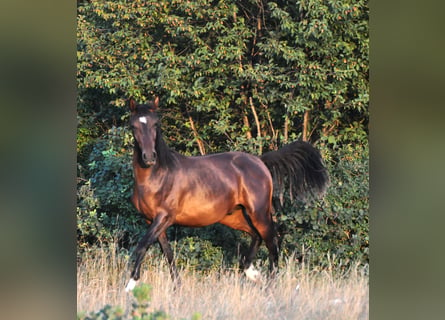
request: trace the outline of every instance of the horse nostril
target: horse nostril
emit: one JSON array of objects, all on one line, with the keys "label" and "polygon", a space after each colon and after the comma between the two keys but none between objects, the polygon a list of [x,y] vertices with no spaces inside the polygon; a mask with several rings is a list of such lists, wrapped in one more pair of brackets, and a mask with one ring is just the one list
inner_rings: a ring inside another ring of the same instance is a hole
[{"label": "horse nostril", "polygon": [[143,152],[142,155],[142,160],[147,164],[154,164],[156,160],[157,156],[157,153],[155,152],[154,151],[151,155],[151,157],[147,156],[147,153]]}]

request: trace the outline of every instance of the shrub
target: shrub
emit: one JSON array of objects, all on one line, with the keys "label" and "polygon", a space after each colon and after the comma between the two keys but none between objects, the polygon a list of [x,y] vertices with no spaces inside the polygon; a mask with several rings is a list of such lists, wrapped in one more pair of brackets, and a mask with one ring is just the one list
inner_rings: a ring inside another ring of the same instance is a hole
[{"label": "shrub", "polygon": [[126,246],[134,244],[143,227],[140,219],[130,200],[133,183],[131,159],[132,149],[132,138],[127,129],[113,127],[105,136],[97,141],[89,157],[87,168],[82,168],[83,176],[89,177],[80,179],[77,194],[78,201],[77,212],[77,222],[78,246],[85,247],[94,243],[107,244],[114,241],[118,235],[122,244]]}]

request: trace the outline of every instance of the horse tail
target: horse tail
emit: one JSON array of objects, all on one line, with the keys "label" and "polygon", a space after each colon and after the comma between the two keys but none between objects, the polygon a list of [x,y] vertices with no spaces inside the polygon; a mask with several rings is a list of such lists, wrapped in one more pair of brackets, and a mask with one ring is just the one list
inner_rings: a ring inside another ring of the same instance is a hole
[{"label": "horse tail", "polygon": [[292,201],[294,199],[305,200],[309,197],[317,198],[323,196],[329,184],[329,177],[321,156],[318,150],[309,143],[302,141],[297,141],[288,144],[277,150],[265,153],[260,157],[271,173],[274,186],[274,191],[273,195],[275,208],[283,206],[284,194],[287,193]]}]

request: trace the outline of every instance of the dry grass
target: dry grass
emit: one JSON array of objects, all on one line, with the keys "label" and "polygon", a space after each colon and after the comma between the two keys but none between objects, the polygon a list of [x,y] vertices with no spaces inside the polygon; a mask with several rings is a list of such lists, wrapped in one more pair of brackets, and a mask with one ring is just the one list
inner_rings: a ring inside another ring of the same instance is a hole
[{"label": "dry grass", "polygon": [[[160,257],[151,257],[147,254],[141,278],[142,282],[150,284],[153,288],[149,311],[163,310],[174,319],[189,318],[195,313],[200,313],[203,319],[330,319],[368,319],[369,304],[368,299],[368,279],[357,266],[343,275],[337,275],[333,272],[323,271],[316,272],[304,265],[299,265],[290,260],[284,263],[275,280],[267,284],[265,280],[255,283],[249,281],[237,270],[227,270],[211,271],[206,274],[185,269],[180,272],[182,281],[181,287],[175,290],[165,263]],[[129,276],[128,256],[118,256],[114,250],[108,251],[99,250],[83,259],[78,265],[77,274],[77,311],[97,311],[107,304],[120,306],[128,311],[134,299],[131,294],[127,294],[124,289]],[[150,260],[157,260],[160,262],[149,264]]]}]

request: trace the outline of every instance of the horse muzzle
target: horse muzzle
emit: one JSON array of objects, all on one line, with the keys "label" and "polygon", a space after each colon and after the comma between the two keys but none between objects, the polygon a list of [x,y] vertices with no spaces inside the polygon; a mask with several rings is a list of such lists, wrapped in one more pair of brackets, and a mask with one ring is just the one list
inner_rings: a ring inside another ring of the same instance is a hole
[{"label": "horse muzzle", "polygon": [[148,166],[153,166],[156,162],[157,156],[156,152],[152,152],[152,154],[143,152],[142,155],[142,159],[145,165]]}]

